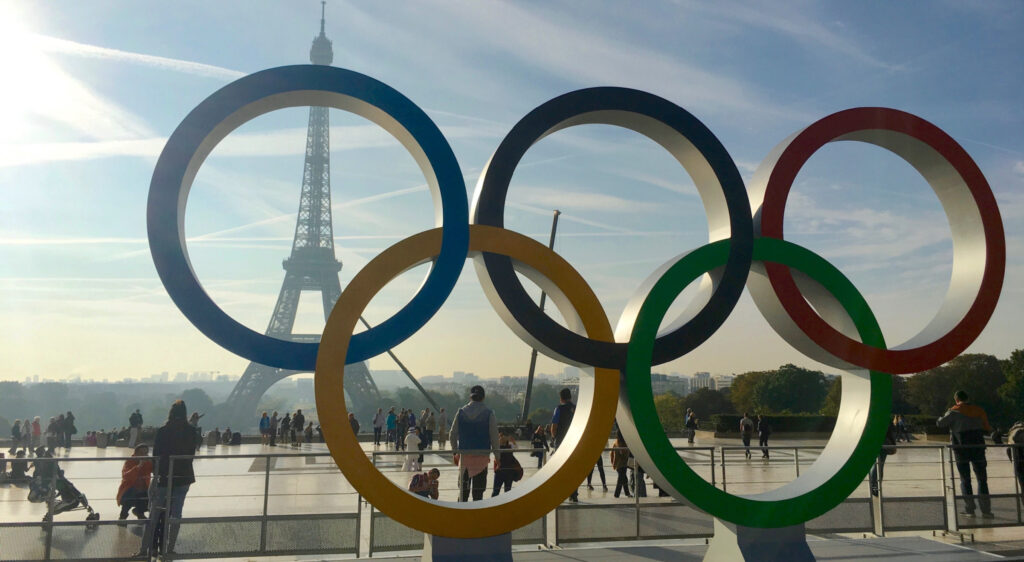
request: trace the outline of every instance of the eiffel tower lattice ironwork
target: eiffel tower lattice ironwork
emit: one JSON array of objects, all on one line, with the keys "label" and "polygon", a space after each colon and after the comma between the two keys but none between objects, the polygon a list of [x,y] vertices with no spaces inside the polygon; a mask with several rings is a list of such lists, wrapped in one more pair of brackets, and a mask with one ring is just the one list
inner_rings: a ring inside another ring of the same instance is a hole
[{"label": "eiffel tower lattice ironwork", "polygon": [[[341,294],[338,274],[343,264],[335,258],[330,188],[329,109],[324,107],[310,107],[303,176],[298,215],[290,257],[283,261],[285,278],[265,335],[293,341],[319,342],[320,334],[294,334],[293,329],[301,291],[320,290],[326,319]],[[224,422],[232,427],[245,428],[255,425],[258,418],[256,411],[260,398],[275,383],[300,371],[280,369],[253,362],[247,368],[225,403]],[[345,367],[345,388],[355,407],[379,403],[380,394],[365,364],[361,362]],[[323,11],[320,34],[314,39],[309,57],[313,64],[330,65],[333,60],[332,42],[325,36]]]}]

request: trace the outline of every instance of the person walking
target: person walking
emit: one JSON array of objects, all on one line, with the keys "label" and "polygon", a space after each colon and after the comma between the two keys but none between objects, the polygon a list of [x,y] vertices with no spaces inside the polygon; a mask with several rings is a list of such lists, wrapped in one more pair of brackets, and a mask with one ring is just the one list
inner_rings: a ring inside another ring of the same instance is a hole
[{"label": "person walking", "polygon": [[31,441],[30,450],[34,450],[42,445],[42,432],[40,416],[35,416],[31,425]]},{"label": "person walking", "polygon": [[436,426],[434,415],[429,408],[425,408],[420,417],[420,426],[422,426],[422,431],[424,439],[425,448],[431,448],[433,441],[433,437]]},{"label": "person walking", "polygon": [[385,439],[385,443],[386,447],[396,442],[397,420],[397,416],[394,410],[394,407],[391,407],[385,419],[386,434]]},{"label": "person walking", "polygon": [[684,419],[684,425],[687,430],[687,438],[688,444],[693,445],[695,442],[695,434],[698,426],[696,413],[690,408],[687,409]]},{"label": "person walking", "polygon": [[289,443],[290,432],[291,426],[291,417],[290,412],[286,412],[283,419],[280,422],[280,435],[282,444]]},{"label": "person walking", "polygon": [[[154,442],[153,455],[158,458],[157,471],[157,482],[154,491],[153,505],[161,510],[157,520],[155,542],[158,548],[163,538],[163,518],[180,519],[182,514],[184,502],[190,487],[195,481],[193,466],[193,459],[199,438],[195,427],[189,422],[185,402],[179,399],[171,405],[166,423],[157,430]],[[172,527],[170,535],[167,539],[169,545],[173,545],[177,530]],[[171,457],[183,456],[175,459],[171,467]]]},{"label": "person walking", "polygon": [[276,442],[279,429],[279,423],[278,412],[274,411],[270,419],[270,446],[276,446]]},{"label": "person walking", "polygon": [[374,441],[374,446],[380,446],[382,433],[383,433],[386,420],[386,416],[383,412],[382,408],[379,407],[373,419]]},{"label": "person walking", "polygon": [[145,513],[148,509],[148,491],[150,487],[153,465],[151,460],[138,457],[149,457],[149,445],[139,444],[134,449],[132,457],[124,462],[122,469],[122,479],[116,495],[116,503],[121,506],[119,520],[125,521],[130,510],[139,519],[146,519]]},{"label": "person walking", "polygon": [[143,423],[143,418],[138,408],[129,417],[129,442],[128,447],[134,450],[139,440]]},{"label": "person walking", "polygon": [[611,453],[611,464],[613,468],[617,473],[617,480],[615,490],[613,494],[615,498],[619,498],[621,493],[625,493],[626,497],[632,497],[629,486],[627,472],[629,456],[629,452],[623,437],[619,432],[613,445],[613,449]]},{"label": "person walking", "polygon": [[16,455],[19,447],[23,447],[23,439],[21,423],[21,419],[16,419],[11,428],[11,438],[12,444],[9,452],[12,456]]},{"label": "person walking", "polygon": [[891,422],[887,428],[883,444],[875,465],[871,469],[869,476],[869,488],[872,496],[879,496],[879,484],[883,478],[884,474],[884,465],[888,455],[896,454],[898,450],[896,446],[898,431],[895,423]]},{"label": "person walking", "polygon": [[766,460],[770,460],[769,448],[768,447],[768,440],[771,433],[771,427],[766,417],[762,415],[758,415],[757,430],[759,437],[759,446],[763,452],[762,459]]},{"label": "person walking", "polygon": [[606,477],[603,462],[603,451],[598,458],[595,467],[593,467],[587,477],[587,488],[593,492],[594,488],[592,484],[592,480],[594,473],[594,469],[597,468],[603,491],[607,493],[608,489],[606,482]]},{"label": "person walking", "polygon": [[348,415],[348,421],[358,442],[358,437],[359,433],[360,425],[358,421],[355,417],[354,413],[350,412]]},{"label": "person walking", "polygon": [[[569,388],[562,388],[559,393],[560,404],[555,409],[552,416],[551,425],[551,434],[553,438],[553,447],[557,449],[561,444],[565,437],[571,425],[574,415],[576,407],[572,400],[572,395]],[[573,503],[578,503],[578,488],[574,488],[569,497],[569,501]]]},{"label": "person walking", "polygon": [[396,426],[396,450],[405,450],[405,439],[409,426],[408,412],[403,407],[397,417]]},{"label": "person walking", "polygon": [[297,409],[296,414],[292,417],[291,424],[291,435],[294,446],[301,447],[303,440],[303,431],[305,424],[305,417],[302,413],[302,409]]},{"label": "person walking", "polygon": [[444,448],[448,439],[449,423],[445,408],[441,407],[437,416],[437,441],[440,449]]},{"label": "person walking", "polygon": [[533,434],[531,441],[531,447],[533,450],[530,455],[537,458],[537,468],[540,469],[542,465],[545,455],[550,452],[547,435],[544,425],[539,425]]},{"label": "person walking", "polygon": [[266,446],[269,445],[270,439],[270,419],[267,412],[263,411],[258,424],[262,445]]},{"label": "person walking", "polygon": [[1009,445],[1006,450],[1007,455],[1012,463],[1013,469],[1019,485],[1018,490],[1024,494],[1024,421],[1017,420],[1011,427],[1008,432],[1006,443]]},{"label": "person walking", "polygon": [[499,445],[500,453],[496,459],[494,473],[495,473],[493,489],[491,497],[497,496],[503,487],[505,492],[509,492],[512,488],[513,482],[518,481],[523,477],[523,468],[515,457],[512,451],[515,442],[509,435],[502,431],[499,431]]},{"label": "person walking", "polygon": [[[416,427],[410,427],[408,430],[404,440],[406,451],[418,451],[418,448],[421,443],[421,439]],[[402,469],[404,471],[416,471],[420,470],[420,463],[418,462],[419,452],[409,452],[405,457]]]},{"label": "person walking", "polygon": [[77,428],[75,425],[75,417],[71,411],[67,411],[62,428],[64,433],[63,440],[65,451],[70,451],[72,447],[72,436],[77,433]]},{"label": "person walking", "polygon": [[53,455],[58,443],[58,436],[57,438],[58,430],[57,419],[50,416],[46,431],[46,444],[47,452],[51,455]]},{"label": "person walking", "polygon": [[739,424],[740,428],[741,439],[745,449],[745,459],[750,460],[752,456],[750,449],[750,443],[754,428],[754,424],[753,420],[749,418],[748,413],[744,412]]},{"label": "person walking", "polygon": [[[987,461],[985,455],[985,434],[992,432],[986,413],[982,408],[969,402],[968,394],[961,389],[954,393],[954,405],[941,417],[936,422],[937,427],[948,427],[957,470],[960,476],[961,491],[966,509],[961,513],[967,517],[975,517],[976,499],[984,518],[993,518],[987,480]],[[978,482],[978,496],[974,495],[971,478],[971,467]]]},{"label": "person walking", "polygon": [[482,499],[487,483],[487,470],[490,457],[489,451],[495,448],[499,442],[496,415],[484,404],[485,390],[481,385],[475,385],[470,390],[470,401],[456,413],[450,431],[451,446],[458,456],[460,497],[458,501],[467,502],[471,491],[474,502]]}]

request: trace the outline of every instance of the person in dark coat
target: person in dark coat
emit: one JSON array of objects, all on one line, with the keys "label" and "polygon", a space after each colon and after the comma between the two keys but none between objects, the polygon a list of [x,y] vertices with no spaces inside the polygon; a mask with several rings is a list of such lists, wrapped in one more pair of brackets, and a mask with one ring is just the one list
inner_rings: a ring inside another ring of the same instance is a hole
[{"label": "person in dark coat", "polygon": [[[155,542],[159,544],[163,527],[162,520],[166,513],[173,520],[181,517],[185,498],[191,485],[195,480],[193,468],[193,458],[199,438],[195,429],[188,421],[186,404],[181,400],[177,400],[171,406],[166,424],[157,430],[154,442],[153,454],[157,459],[157,482],[152,500],[152,506],[161,510],[156,529],[157,533]],[[171,456],[185,456],[185,458],[176,458],[171,466]],[[171,538],[177,533],[172,528]]]}]

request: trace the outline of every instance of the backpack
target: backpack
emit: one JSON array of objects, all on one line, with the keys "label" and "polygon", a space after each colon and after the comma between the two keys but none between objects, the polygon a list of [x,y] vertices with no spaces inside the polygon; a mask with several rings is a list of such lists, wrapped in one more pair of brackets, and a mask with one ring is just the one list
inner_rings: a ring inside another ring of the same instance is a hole
[{"label": "backpack", "polygon": [[1024,445],[1024,421],[1017,421],[1010,429],[1008,433],[1007,440],[1007,444]]}]

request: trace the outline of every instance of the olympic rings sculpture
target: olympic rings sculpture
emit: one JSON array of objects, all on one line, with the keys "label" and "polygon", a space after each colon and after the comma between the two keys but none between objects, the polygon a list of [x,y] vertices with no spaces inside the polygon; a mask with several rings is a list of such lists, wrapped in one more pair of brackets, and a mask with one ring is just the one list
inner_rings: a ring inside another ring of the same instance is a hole
[{"label": "olympic rings sculpture", "polygon": [[[170,137],[154,169],[147,211],[150,246],[159,276],[176,305],[197,328],[220,345],[245,358],[281,368],[315,371],[316,404],[329,450],[344,475],[368,501],[400,523],[433,535],[468,538],[498,535],[529,524],[555,508],[584,479],[605,446],[614,419],[641,464],[666,492],[723,520],[750,527],[780,527],[802,523],[834,508],[862,481],[882,445],[891,407],[891,375],[917,372],[942,364],[962,352],[981,332],[996,307],[1005,269],[1005,238],[993,193],[977,165],[949,135],[917,116],[887,108],[855,108],[829,115],[777,145],[755,173],[750,198],[732,159],[716,137],[693,114],[662,98],[630,88],[595,87],[565,94],[540,105],[513,127],[484,168],[473,198],[472,223],[459,167],[445,137],[419,107],[386,84],[352,71],[326,66],[304,65],[270,69],[241,78],[211,95],[191,112]],[[183,230],[183,216],[190,186],[201,164],[220,140],[246,121],[274,109],[304,105],[326,106],[354,112],[384,127],[411,152],[426,177],[434,199],[437,228],[403,239],[370,261],[346,287],[328,319],[320,344],[286,342],[258,334],[229,317],[205,294],[190,265]],[[467,257],[472,257],[486,295],[505,323],[523,340],[551,357],[594,370],[581,379],[578,409],[565,440],[539,472],[507,494],[473,503],[430,502],[396,487],[371,465],[349,427],[343,396],[344,364],[366,360],[404,341],[426,323],[448,297]],[[518,161],[535,142],[562,129],[585,123],[612,124],[644,134],[668,150],[692,177],[708,213],[709,244],[670,259],[640,285],[613,332],[604,309],[585,280],[563,258],[536,241],[503,228],[504,199]],[[819,459],[795,480],[775,490],[751,496],[734,496],[714,487],[691,470],[672,447],[654,411],[650,367],[680,357],[711,337],[731,312],[745,285],[771,326],[791,345],[815,360],[845,370],[837,426]],[[852,139],[886,148],[915,167],[935,190],[951,224],[954,248],[953,272],[947,298],[935,318],[915,338],[889,349],[869,307],[852,283],[822,257],[783,239],[784,206],[795,175],[810,156],[827,142]],[[433,262],[425,283],[411,301],[389,320],[353,336],[358,317],[373,295],[396,275],[423,262]],[[707,275],[712,295],[701,309],[657,332],[671,303],[688,284]],[[524,273],[553,299],[569,328],[556,324],[531,301],[514,272]]]}]

